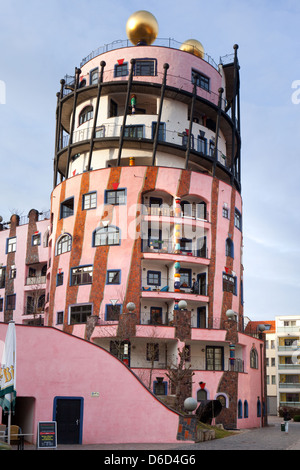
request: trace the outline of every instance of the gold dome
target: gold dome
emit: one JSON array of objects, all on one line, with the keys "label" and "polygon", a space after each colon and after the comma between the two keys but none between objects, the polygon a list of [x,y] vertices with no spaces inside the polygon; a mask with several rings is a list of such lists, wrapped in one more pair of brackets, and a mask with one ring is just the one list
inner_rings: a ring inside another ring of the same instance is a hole
[{"label": "gold dome", "polygon": [[186,41],[180,46],[180,50],[193,54],[198,57],[202,58],[203,60],[204,56],[204,48],[202,44],[198,41],[194,39],[190,39]]},{"label": "gold dome", "polygon": [[130,40],[134,45],[141,44],[151,45],[157,37],[158,33],[158,24],[156,19],[151,13],[144,10],[140,10],[131,15],[128,20],[126,26],[126,31],[127,35]]}]

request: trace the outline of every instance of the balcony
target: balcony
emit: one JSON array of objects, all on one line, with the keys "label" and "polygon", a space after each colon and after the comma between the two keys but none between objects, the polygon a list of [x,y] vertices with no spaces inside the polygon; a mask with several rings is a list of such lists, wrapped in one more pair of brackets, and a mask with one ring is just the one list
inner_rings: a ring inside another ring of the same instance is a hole
[{"label": "balcony", "polygon": [[175,250],[175,243],[168,239],[159,239],[155,240],[143,239],[142,242],[142,253],[157,253],[174,254],[187,257],[195,257],[199,258],[208,259],[208,251],[206,245],[198,249],[189,249],[188,247],[184,246],[181,247],[181,250]]},{"label": "balcony", "polygon": [[31,276],[26,278],[26,286],[30,286],[44,284],[46,283],[46,276]]}]

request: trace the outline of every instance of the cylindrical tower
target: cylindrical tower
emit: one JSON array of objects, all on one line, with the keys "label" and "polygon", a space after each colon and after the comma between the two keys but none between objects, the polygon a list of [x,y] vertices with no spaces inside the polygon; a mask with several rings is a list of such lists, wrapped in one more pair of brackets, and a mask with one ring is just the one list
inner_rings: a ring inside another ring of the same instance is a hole
[{"label": "cylindrical tower", "polygon": [[[227,310],[234,310],[239,331],[243,325],[242,211],[240,157],[239,68],[236,44],[233,54],[216,64],[205,52],[200,41],[188,40],[182,44],[170,39],[153,46],[158,30],[157,22],[148,12],[138,12],[127,22],[127,33],[133,45],[127,42],[108,45],[85,58],[72,76],[66,76],[57,97],[54,184],[52,193],[50,251],[51,264],[47,278],[47,323],[95,342],[117,355],[136,371],[147,369],[149,381],[151,365],[155,364],[158,376],[163,377],[169,363],[179,361],[178,350],[183,343],[195,358],[193,369],[199,371],[224,370],[224,364],[230,357],[229,345],[220,331],[226,335]],[[178,306],[183,299],[186,303],[184,322],[180,322],[182,311]],[[163,390],[164,382],[153,380]],[[215,351],[222,335],[224,343]],[[204,344],[209,333],[209,347]]]}]

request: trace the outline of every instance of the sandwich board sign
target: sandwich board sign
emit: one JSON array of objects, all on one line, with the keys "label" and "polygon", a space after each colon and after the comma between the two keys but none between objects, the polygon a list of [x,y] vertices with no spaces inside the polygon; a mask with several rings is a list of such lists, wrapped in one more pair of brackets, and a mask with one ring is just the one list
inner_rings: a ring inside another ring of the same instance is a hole
[{"label": "sandwich board sign", "polygon": [[37,446],[38,449],[44,448],[49,449],[58,447],[57,446],[57,423],[54,421],[50,421],[44,422],[44,421],[38,423],[38,427]]}]

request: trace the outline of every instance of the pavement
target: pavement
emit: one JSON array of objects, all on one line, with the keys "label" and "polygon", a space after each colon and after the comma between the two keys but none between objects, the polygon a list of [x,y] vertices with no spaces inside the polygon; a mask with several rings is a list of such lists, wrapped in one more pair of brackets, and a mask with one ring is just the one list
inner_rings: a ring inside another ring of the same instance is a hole
[{"label": "pavement", "polygon": [[[178,441],[178,443],[170,444],[107,444],[85,445],[58,445],[57,448],[52,450],[77,451],[91,450],[94,451],[102,451],[103,459],[110,459],[103,463],[113,464],[120,464],[124,463],[134,467],[139,464],[137,460],[135,464],[133,459],[132,466],[129,461],[124,461],[119,460],[124,454],[124,459],[135,456],[142,462],[146,463],[152,454],[153,463],[148,461],[148,464],[170,464],[166,457],[161,457],[166,455],[191,456],[194,452],[197,460],[200,451],[215,450],[283,450],[300,450],[300,423],[290,421],[288,427],[288,433],[281,430],[282,417],[268,416],[268,426],[261,428],[247,429],[238,431],[233,435],[225,438],[196,443]],[[36,450],[35,446],[29,444],[25,444],[25,450]],[[160,455],[160,461],[156,463],[154,455]]]}]

